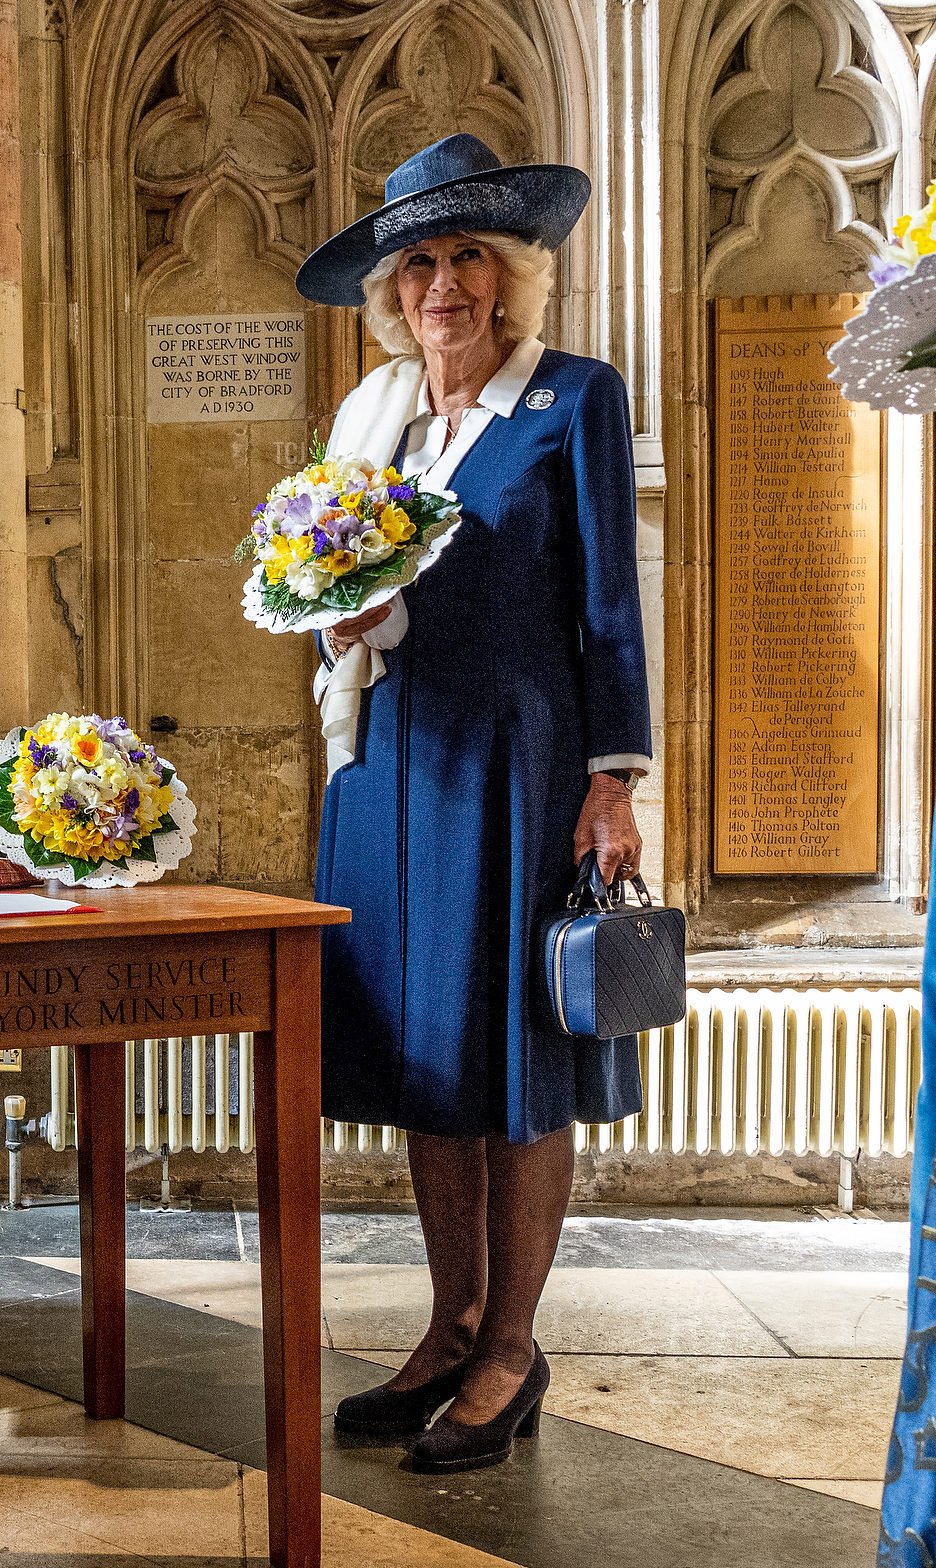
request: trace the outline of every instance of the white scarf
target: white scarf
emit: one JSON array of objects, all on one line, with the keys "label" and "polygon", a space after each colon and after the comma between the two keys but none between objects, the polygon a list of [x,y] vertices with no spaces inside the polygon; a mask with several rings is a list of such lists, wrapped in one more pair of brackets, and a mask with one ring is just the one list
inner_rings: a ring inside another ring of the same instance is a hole
[{"label": "white scarf", "polygon": [[[339,408],[327,446],[328,457],[357,455],[382,468],[391,463],[405,429],[415,416],[424,363],[418,358],[398,358],[376,368],[350,393]],[[379,649],[396,646],[407,630],[408,616],[400,593],[391,600],[391,614],[347,651],[330,671],[323,660],[314,680],[313,695],[320,708],[322,731],[326,744],[328,782],[337,770],[353,760],[362,690],[371,686],[387,672]]]}]

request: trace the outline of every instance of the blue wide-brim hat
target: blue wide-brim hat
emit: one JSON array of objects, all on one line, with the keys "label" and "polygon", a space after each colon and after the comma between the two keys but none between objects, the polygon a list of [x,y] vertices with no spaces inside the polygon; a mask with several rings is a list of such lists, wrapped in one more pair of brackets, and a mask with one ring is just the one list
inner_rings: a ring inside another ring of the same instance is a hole
[{"label": "blue wide-brim hat", "polygon": [[540,242],[553,251],[566,239],[585,207],[592,185],[587,175],[572,166],[550,164],[505,166],[481,140],[469,134],[455,134],[433,144],[401,164],[386,180],[384,206],[351,224],[317,248],[302,265],[295,280],[300,294],[319,303],[348,306],[365,303],[362,281],[382,257],[425,239],[463,230],[503,232]]}]

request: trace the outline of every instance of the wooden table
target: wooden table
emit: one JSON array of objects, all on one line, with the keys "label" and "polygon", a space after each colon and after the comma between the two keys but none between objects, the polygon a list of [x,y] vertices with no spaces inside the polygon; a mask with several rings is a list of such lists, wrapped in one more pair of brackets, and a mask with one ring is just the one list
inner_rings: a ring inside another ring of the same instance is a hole
[{"label": "wooden table", "polygon": [[253,1030],[255,1106],[271,1562],[278,1568],[318,1568],[320,1561],[320,1446],[319,1123],[320,927],[350,920],[346,909],[218,887],[164,885],[68,893],[98,907],[100,913],[0,918],[0,1045],[27,1048],[67,1044],[75,1046],[85,1409],[94,1418],[122,1417],[125,1393],[125,1040]]}]

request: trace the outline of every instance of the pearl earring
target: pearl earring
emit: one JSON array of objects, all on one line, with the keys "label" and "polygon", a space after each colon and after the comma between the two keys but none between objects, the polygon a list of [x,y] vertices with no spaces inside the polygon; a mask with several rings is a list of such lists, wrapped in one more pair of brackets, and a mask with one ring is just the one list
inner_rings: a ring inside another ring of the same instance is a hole
[{"label": "pearl earring", "polygon": [[503,317],[505,314],[505,309],[502,304],[498,303],[495,308],[495,316],[499,318]]}]

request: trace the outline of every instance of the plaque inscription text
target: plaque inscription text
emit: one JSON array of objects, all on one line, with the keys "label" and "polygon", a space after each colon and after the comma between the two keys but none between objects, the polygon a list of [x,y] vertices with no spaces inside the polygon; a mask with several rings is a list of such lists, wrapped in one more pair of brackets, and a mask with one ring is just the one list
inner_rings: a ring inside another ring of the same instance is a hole
[{"label": "plaque inscription text", "polygon": [[271,312],[243,313],[237,316],[191,316],[148,318],[145,324],[147,418],[149,423],[287,420],[305,416],[305,375],[304,316]]},{"label": "plaque inscription text", "polygon": [[716,301],[715,729],[715,873],[862,873],[876,870],[877,839],[880,527],[880,417],[866,405],[848,403],[828,377],[827,351],[858,301],[851,295]]}]

